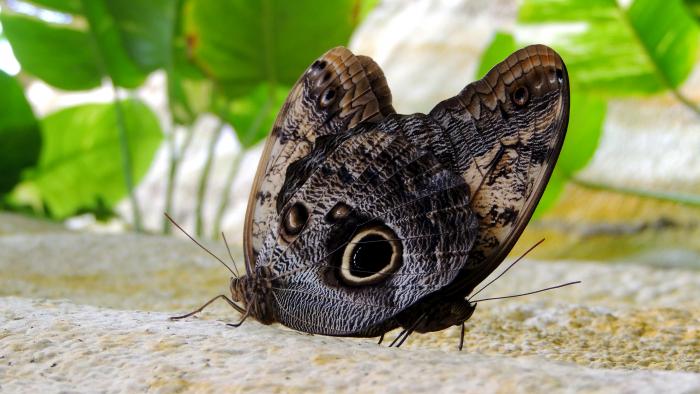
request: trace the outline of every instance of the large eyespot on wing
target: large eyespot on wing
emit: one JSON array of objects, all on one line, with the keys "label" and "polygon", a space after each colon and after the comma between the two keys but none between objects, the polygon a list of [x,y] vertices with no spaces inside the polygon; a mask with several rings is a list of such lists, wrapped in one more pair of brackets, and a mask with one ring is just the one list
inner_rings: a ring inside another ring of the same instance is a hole
[{"label": "large eyespot on wing", "polygon": [[311,64],[292,89],[279,114],[263,151],[249,199],[244,228],[244,247],[247,267],[251,268],[266,236],[276,224],[277,213],[275,203],[289,164],[307,155],[311,149],[317,137],[347,130],[364,121],[378,121],[394,111],[391,105],[391,95],[381,69],[369,57],[355,56],[347,48],[337,47],[329,51]]},{"label": "large eyespot on wing", "polygon": [[458,95],[438,104],[429,114],[440,127],[440,131],[429,136],[436,146],[447,146],[449,152],[435,155],[448,161],[447,165],[463,176],[471,191],[471,207],[479,219],[479,234],[465,270],[451,287],[456,291],[468,292],[498,266],[513,246],[528,222],[546,186],[561,149],[568,123],[569,107],[569,90],[568,77],[564,63],[556,52],[544,45],[535,45],[518,50],[496,66],[482,79],[466,86]]},{"label": "large eyespot on wing", "polygon": [[392,229],[385,225],[375,225],[357,231],[344,248],[339,272],[342,282],[350,286],[359,286],[376,284],[381,282],[398,270],[402,261],[402,243]]},{"label": "large eyespot on wing", "polygon": [[282,234],[268,236],[258,262],[277,274],[272,290],[275,319],[286,326],[302,331],[327,335],[371,336],[397,326],[396,318],[403,310],[451,283],[465,263],[476,236],[477,222],[469,207],[468,190],[460,176],[444,168],[433,155],[409,142],[400,130],[402,116],[392,115],[377,125],[365,124],[338,135],[322,137],[306,157],[294,164],[279,194],[280,212],[287,212],[301,200],[308,204],[308,224],[291,243],[281,242]]}]

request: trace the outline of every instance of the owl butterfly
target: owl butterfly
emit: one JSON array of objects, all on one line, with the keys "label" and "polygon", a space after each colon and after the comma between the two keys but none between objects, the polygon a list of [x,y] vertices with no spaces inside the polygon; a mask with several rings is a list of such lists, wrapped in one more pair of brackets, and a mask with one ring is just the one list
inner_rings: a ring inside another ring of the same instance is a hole
[{"label": "owl butterfly", "polygon": [[537,45],[518,50],[492,69],[484,78],[466,86],[458,95],[437,104],[428,114],[397,115],[382,71],[370,57],[356,55],[342,47],[332,49],[312,63],[292,89],[267,140],[248,203],[244,232],[245,276],[231,278],[229,304],[244,314],[266,324],[277,322],[300,331],[322,335],[372,337],[403,326],[405,332],[431,332],[462,324],[473,314],[476,305],[465,298],[503,261],[529,220],[543,192],[559,154],[568,123],[569,91],[567,71],[560,56],[547,46]]}]

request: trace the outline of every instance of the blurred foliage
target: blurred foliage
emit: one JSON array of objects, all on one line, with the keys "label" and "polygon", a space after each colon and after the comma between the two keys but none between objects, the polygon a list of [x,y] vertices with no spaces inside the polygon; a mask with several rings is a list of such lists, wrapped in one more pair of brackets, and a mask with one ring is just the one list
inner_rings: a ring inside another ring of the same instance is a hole
[{"label": "blurred foliage", "polygon": [[345,43],[358,22],[355,8],[357,1],[353,0],[325,1],[294,1],[278,0],[256,1],[241,0],[221,1],[193,0],[188,5],[185,17],[185,32],[194,61],[215,81],[227,96],[234,98],[250,93],[260,83],[278,84],[291,87],[308,66],[310,59],[314,59],[330,48],[329,43]]},{"label": "blurred foliage", "polygon": [[67,24],[50,23],[35,17],[4,11],[0,16],[0,21],[11,44],[15,55],[25,71],[60,89],[69,90],[82,90],[100,86],[104,76],[110,77],[117,86],[132,88],[140,86],[149,72],[161,67],[167,62],[175,2],[168,0],[151,0],[146,2],[113,0],[53,1],[42,0],[35,3],[67,13],[73,23]]},{"label": "blurred foliage", "polygon": [[77,106],[55,112],[41,120],[41,129],[43,141],[39,162],[36,167],[25,175],[25,186],[37,189],[52,218],[65,218],[79,211],[92,208],[100,208],[100,204],[110,207],[119,201],[126,192],[117,125],[123,121],[127,134],[127,141],[130,148],[133,176],[139,180],[150,167],[152,158],[162,139],[162,134],[158,120],[146,105],[136,99],[110,104],[90,104]]},{"label": "blurred foliage", "polygon": [[37,161],[41,142],[38,123],[24,95],[21,85],[12,77],[0,71],[0,138],[0,169],[0,194],[10,191],[19,180],[21,172],[27,167],[34,165]]},{"label": "blurred foliage", "polygon": [[626,10],[615,0],[525,0],[520,9],[518,19],[522,25],[558,23],[571,29],[567,32],[563,30],[552,36],[551,46],[559,51],[565,59],[572,78],[581,89],[607,95],[634,95],[654,93],[679,86],[687,77],[694,66],[697,56],[699,29],[680,0],[635,0]]},{"label": "blurred foliage", "polygon": [[236,133],[239,141],[244,148],[251,148],[265,138],[270,131],[271,127],[275,120],[278,110],[282,105],[286,99],[289,89],[288,87],[273,86],[264,82],[247,95],[233,102],[229,100],[221,100],[220,108],[217,112],[221,114],[228,123],[236,125]]},{"label": "blurred foliage", "polygon": [[[0,128],[3,175],[0,181],[0,196],[11,205],[31,205],[36,212],[60,219],[85,211],[105,213],[129,192],[138,221],[138,204],[131,190],[150,166],[163,134],[174,139],[172,130],[163,131],[151,109],[136,100],[119,101],[119,89],[131,90],[140,87],[150,72],[163,69],[167,77],[171,124],[189,126],[205,113],[213,113],[234,128],[244,149],[250,148],[265,138],[291,86],[312,60],[331,47],[346,44],[354,28],[375,4],[376,0],[344,0],[333,2],[318,0],[287,1],[279,0],[252,1],[160,0],[33,0],[8,2],[0,14],[4,37],[9,41],[22,68],[22,75],[39,79],[59,89],[77,91],[100,87],[107,80],[115,89],[113,103],[84,105],[66,109],[47,116],[39,122],[35,119],[19,85],[13,77],[0,73]],[[168,144],[172,158],[166,208],[171,209],[173,188],[178,162],[186,148],[172,141]]]},{"label": "blurred foliage", "polygon": [[696,19],[696,20],[700,22],[700,0],[684,0],[684,2],[686,6],[690,12]]},{"label": "blurred foliage", "polygon": [[[670,91],[690,109],[700,114],[698,106],[683,96],[677,88],[685,81],[696,64],[700,39],[700,29],[681,0],[658,1],[654,0],[635,0],[628,8],[624,8],[615,0],[525,0],[521,5],[514,34],[498,31],[483,54],[478,71],[479,77],[515,49],[534,42],[514,38],[533,36],[526,34],[533,29],[553,29],[546,34],[551,40],[547,43],[558,51],[565,60],[570,77],[571,91],[571,110],[566,139],[559,159],[543,197],[536,211],[536,216],[540,215],[554,204],[566,183],[586,165],[595,152],[602,132],[607,100],[618,97],[646,95]],[[636,194],[646,194],[641,190]]]},{"label": "blurred foliage", "polygon": [[[202,114],[210,113],[232,126],[243,149],[251,148],[265,138],[291,86],[312,60],[333,46],[346,44],[353,30],[379,0],[268,0],[258,1],[236,0],[217,1],[203,0],[18,0],[4,2],[0,16],[4,37],[9,41],[23,70],[17,78],[0,73],[0,160],[3,170],[0,180],[0,199],[16,208],[28,204],[37,212],[58,219],[87,211],[106,214],[126,195],[130,196],[138,229],[138,204],[132,190],[149,167],[164,135],[171,158],[165,208],[172,209],[172,193],[181,157],[185,154],[193,125]],[[479,76],[520,46],[526,45],[533,29],[548,29],[545,38],[565,58],[571,80],[571,119],[563,150],[537,214],[551,208],[564,186],[592,158],[602,132],[608,100],[624,96],[643,96],[669,91],[692,110],[700,114],[700,109],[678,90],[696,64],[700,34],[700,0],[635,0],[623,7],[615,0],[522,0],[514,32],[498,32],[482,56]],[[113,103],[82,105],[62,110],[37,121],[25,97],[19,79],[26,85],[33,77],[62,90],[80,91],[106,85],[114,87]],[[118,99],[133,94],[156,69],[166,74],[170,117],[161,127],[152,110],[139,101]],[[184,142],[176,142],[174,128],[190,130]],[[204,175],[197,195],[203,196],[207,181]],[[220,127],[209,144],[213,147],[224,129]],[[227,179],[232,182],[236,173],[233,168]],[[210,168],[213,157],[208,158],[205,167]]]}]

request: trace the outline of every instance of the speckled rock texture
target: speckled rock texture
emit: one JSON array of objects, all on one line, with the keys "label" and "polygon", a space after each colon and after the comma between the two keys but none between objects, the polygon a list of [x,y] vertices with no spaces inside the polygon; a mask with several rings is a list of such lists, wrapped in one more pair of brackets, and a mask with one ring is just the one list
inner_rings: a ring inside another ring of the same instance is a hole
[{"label": "speckled rock texture", "polygon": [[[468,321],[464,352],[456,351],[459,331],[455,328],[436,333],[412,336],[400,350],[376,345],[375,340],[313,336],[248,320],[241,328],[228,327],[225,323],[239,321],[238,313],[219,303],[197,317],[175,322],[167,317],[190,310],[227,289],[227,271],[193,244],[184,239],[130,234],[106,235],[73,232],[12,215],[0,214],[1,223],[10,223],[0,236],[0,392],[169,392],[192,391],[213,392],[247,390],[259,391],[492,392],[700,392],[700,272],[694,269],[653,267],[631,263],[608,264],[589,262],[523,260],[483,293],[483,297],[505,296],[572,280],[582,280],[583,284],[525,297],[480,303],[474,316]],[[225,256],[223,245],[211,244],[213,252]]]},{"label": "speckled rock texture", "polygon": [[0,365],[3,392],[39,392],[43,389],[68,392],[130,392],[151,391],[156,392],[257,390],[267,392],[372,391],[417,392],[536,392],[569,391],[650,393],[659,392],[689,392],[700,389],[700,376],[691,373],[597,369],[555,362],[536,357],[519,358],[503,355],[486,355],[472,351],[438,350],[425,345],[420,349],[392,349],[378,346],[370,341],[310,336],[274,327],[247,324],[237,329],[228,328],[216,321],[169,322],[166,313],[120,311],[57,301],[30,300],[10,297],[2,299]]}]

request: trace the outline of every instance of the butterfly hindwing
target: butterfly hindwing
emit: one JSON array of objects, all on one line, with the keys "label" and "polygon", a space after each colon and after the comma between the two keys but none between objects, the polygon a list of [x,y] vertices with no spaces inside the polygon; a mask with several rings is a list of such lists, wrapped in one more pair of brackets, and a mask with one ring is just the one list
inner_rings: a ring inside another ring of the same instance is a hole
[{"label": "butterfly hindwing", "polygon": [[[476,237],[477,222],[469,209],[469,198],[462,178],[443,167],[432,154],[411,144],[400,131],[400,124],[393,115],[378,125],[364,125],[343,134],[318,138],[314,151],[290,167],[279,197],[282,225],[266,239],[259,261],[269,267],[274,278],[272,291],[277,320],[290,327],[303,331],[328,335],[374,336],[396,326],[394,316],[423,297],[447,285],[457,276]],[[305,221],[299,233],[293,225],[300,216]]]}]

